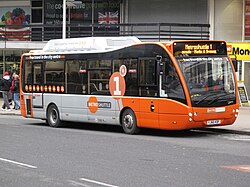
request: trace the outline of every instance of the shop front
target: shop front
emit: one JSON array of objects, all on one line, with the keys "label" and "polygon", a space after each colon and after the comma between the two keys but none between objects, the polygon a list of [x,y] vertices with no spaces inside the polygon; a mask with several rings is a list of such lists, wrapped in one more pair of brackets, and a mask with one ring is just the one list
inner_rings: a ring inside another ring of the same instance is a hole
[{"label": "shop front", "polygon": [[[165,29],[168,37],[169,32],[174,33],[174,28],[168,25],[160,28],[154,25],[149,26],[145,24],[150,23],[173,23],[194,24],[199,23],[204,24],[208,24],[208,0],[192,0],[187,3],[185,0],[169,0],[167,3],[163,0],[154,1],[150,0],[83,0],[79,1],[75,0],[66,0],[67,8],[66,13],[67,29],[67,38],[95,36],[106,36],[131,35],[138,33],[145,32],[147,37],[153,35],[153,31],[157,33]],[[32,44],[38,42],[46,42],[51,39],[62,38],[63,4],[63,0],[25,0],[15,1],[3,0],[0,4],[0,77],[4,71],[17,71],[21,54],[32,49],[41,49],[38,47],[31,48]],[[195,33],[194,29],[208,31],[202,26],[193,28],[187,27],[188,31]],[[128,26],[128,24],[137,24],[137,22],[145,25],[136,26]],[[182,29],[177,26],[176,31],[179,36]],[[152,36],[154,38],[159,38],[159,36]],[[197,35],[201,36],[197,30]]]},{"label": "shop front", "polygon": [[[20,59],[21,56],[24,51],[23,50],[17,51],[19,50],[6,50],[4,51],[0,51],[3,53],[0,56],[0,76],[1,78],[3,74],[6,70],[7,71],[12,73],[13,72],[19,73],[19,69]],[[26,50],[25,52],[27,52]]]},{"label": "shop front", "polygon": [[239,83],[239,86],[244,87],[245,87],[245,94],[247,99],[249,99],[250,91],[250,43],[246,42],[229,42],[227,43],[228,47],[228,52],[230,56],[232,59],[237,61],[238,62],[237,69],[237,79]]}]

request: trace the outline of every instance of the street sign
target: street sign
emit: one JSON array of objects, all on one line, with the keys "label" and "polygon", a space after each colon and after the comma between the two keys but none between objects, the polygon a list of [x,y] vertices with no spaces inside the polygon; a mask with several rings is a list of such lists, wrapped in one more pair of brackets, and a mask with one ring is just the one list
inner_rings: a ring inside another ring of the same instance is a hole
[{"label": "street sign", "polygon": [[247,92],[245,86],[243,82],[239,82],[238,85],[239,98],[241,105],[243,104],[247,104],[249,107],[249,104]]}]

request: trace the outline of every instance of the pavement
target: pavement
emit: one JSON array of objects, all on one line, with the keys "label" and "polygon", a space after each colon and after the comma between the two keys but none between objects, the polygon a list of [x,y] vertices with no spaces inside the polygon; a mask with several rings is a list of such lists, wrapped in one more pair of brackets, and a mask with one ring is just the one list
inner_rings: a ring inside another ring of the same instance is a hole
[{"label": "pavement", "polygon": [[[239,110],[239,115],[236,121],[233,125],[223,126],[211,127],[205,129],[207,130],[216,131],[226,133],[241,134],[246,135],[250,135],[250,107],[248,106],[241,106]],[[14,105],[13,106],[14,102],[11,106],[11,111],[4,111],[0,109],[0,115],[10,115],[8,116],[17,115],[21,115],[20,110],[18,110],[12,109]],[[0,98],[0,107],[2,106],[3,102],[3,98]]]},{"label": "pavement", "polygon": [[5,111],[1,110],[3,103],[3,99],[4,98],[0,97],[0,108],[1,106],[0,111],[0,115],[21,115],[20,109],[18,110],[13,109],[14,105],[14,103],[12,100],[12,105],[10,105],[11,111],[8,111],[8,112],[4,110]]}]

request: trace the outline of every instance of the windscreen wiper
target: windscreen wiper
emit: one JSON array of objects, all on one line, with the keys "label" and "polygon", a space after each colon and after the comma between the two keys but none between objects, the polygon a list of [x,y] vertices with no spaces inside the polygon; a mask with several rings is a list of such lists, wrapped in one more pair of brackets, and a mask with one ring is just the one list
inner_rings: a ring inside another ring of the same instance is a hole
[{"label": "windscreen wiper", "polygon": [[231,97],[227,95],[230,94],[232,96],[232,99],[234,95],[232,93],[222,93],[220,94],[208,103],[210,105],[216,101],[220,98],[226,96],[227,96],[229,97],[226,97],[227,99],[231,98]]},{"label": "windscreen wiper", "polygon": [[208,95],[202,98],[202,99],[195,103],[197,105],[202,102],[206,99],[213,96],[216,96],[218,94],[211,94],[213,95]]}]

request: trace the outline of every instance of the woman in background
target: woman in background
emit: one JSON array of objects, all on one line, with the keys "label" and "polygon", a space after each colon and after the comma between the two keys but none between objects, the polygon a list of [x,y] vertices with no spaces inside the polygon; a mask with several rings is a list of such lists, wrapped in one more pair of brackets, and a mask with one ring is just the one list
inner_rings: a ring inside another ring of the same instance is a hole
[{"label": "woman in background", "polygon": [[12,90],[14,103],[14,109],[16,110],[20,109],[20,95],[19,80],[19,76],[16,74],[14,74],[13,77],[13,82],[12,86],[13,86]]}]

